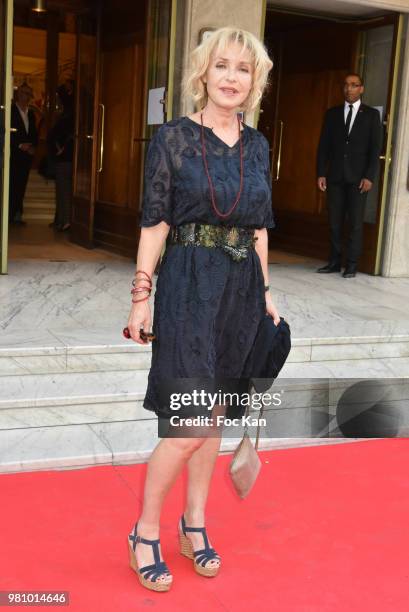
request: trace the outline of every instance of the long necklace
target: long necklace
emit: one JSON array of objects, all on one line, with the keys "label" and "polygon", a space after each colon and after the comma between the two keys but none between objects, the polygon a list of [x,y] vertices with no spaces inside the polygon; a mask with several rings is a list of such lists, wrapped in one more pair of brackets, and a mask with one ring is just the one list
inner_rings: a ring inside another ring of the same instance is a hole
[{"label": "long necklace", "polygon": [[235,202],[227,213],[223,213],[218,210],[215,199],[215,192],[207,164],[203,120],[203,113],[201,113],[201,132],[202,152],[202,156],[210,190],[212,204],[215,214],[221,218],[226,218],[232,214],[239,202],[243,186],[243,148],[241,135],[240,122],[239,116],[237,115],[240,149],[240,187]]}]

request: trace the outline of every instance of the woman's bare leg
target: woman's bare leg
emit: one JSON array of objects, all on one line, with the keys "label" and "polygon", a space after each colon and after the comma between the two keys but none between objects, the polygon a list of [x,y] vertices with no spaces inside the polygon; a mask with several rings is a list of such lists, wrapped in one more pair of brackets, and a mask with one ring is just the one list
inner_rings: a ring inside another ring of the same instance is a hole
[{"label": "woman's bare leg", "polygon": [[[137,535],[149,539],[158,539],[160,516],[163,503],[166,496],[184,466],[191,456],[204,442],[204,438],[163,438],[157,445],[149,459],[144,489],[143,508],[138,520]],[[154,563],[152,547],[143,543],[137,543],[135,553],[139,568]],[[158,580],[169,581],[164,577],[159,577]]]},{"label": "woman's bare leg", "polygon": [[[186,506],[184,514],[186,525],[192,527],[205,527],[205,509],[210,485],[216,461],[219,451],[221,443],[221,428],[214,432],[214,437],[209,437],[203,443],[193,454],[188,461],[187,465],[188,469],[188,480]],[[191,541],[195,551],[204,548],[204,542],[202,534],[198,532],[187,532],[186,534]],[[217,567],[220,562],[216,559],[212,559],[206,563],[206,567]],[[219,406],[215,408],[213,416],[216,414],[224,414],[225,406]],[[209,538],[209,546],[212,546]]]}]

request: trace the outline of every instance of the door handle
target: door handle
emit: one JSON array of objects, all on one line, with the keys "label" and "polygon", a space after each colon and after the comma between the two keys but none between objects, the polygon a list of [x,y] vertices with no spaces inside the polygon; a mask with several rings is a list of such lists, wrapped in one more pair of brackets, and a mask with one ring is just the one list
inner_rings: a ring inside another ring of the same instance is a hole
[{"label": "door handle", "polygon": [[164,93],[164,97],[158,101],[163,105],[163,107],[164,113],[166,114],[168,110],[168,100],[167,89],[165,89]]},{"label": "door handle", "polygon": [[389,163],[391,162],[391,158],[389,155],[388,159],[385,155],[383,155],[379,156],[380,161],[381,160],[385,160],[387,159]]},{"label": "door handle", "polygon": [[284,123],[282,120],[278,120],[280,124],[280,131],[279,142],[278,153],[277,164],[276,175],[273,180],[278,182],[280,175],[281,155],[282,144],[282,140]]},{"label": "door handle", "polygon": [[11,132],[16,132],[19,130],[16,128],[12,128],[11,126],[10,131]]},{"label": "door handle", "polygon": [[97,172],[101,174],[103,167],[104,142],[104,134],[105,112],[105,108],[104,104],[100,103],[99,104],[99,108],[100,106],[102,112],[101,115],[101,124],[100,145],[100,156],[99,167]]}]

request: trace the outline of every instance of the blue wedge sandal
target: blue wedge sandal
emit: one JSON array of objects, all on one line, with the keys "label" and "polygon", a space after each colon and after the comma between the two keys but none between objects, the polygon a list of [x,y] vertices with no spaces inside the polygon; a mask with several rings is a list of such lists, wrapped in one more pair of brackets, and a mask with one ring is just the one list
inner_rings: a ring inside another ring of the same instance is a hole
[{"label": "blue wedge sandal", "polygon": [[[194,569],[199,574],[203,576],[210,577],[216,576],[219,571],[221,562],[221,558],[213,548],[209,546],[209,544],[205,527],[187,527],[185,521],[183,513],[181,519],[181,523],[182,531],[179,530],[180,550],[181,554],[193,560]],[[187,537],[186,532],[201,532],[205,543],[205,548],[195,551],[194,552],[191,540]],[[217,559],[219,562],[219,566],[214,566],[206,567],[207,562],[212,559]]]},{"label": "blue wedge sandal", "polygon": [[[138,575],[141,584],[148,589],[155,591],[168,591],[173,581],[158,581],[157,579],[161,576],[171,576],[170,572],[165,562],[160,560],[159,546],[160,540],[149,540],[137,535],[137,522],[135,525],[133,534],[128,534],[128,539],[130,562],[130,566]],[[154,563],[140,568],[138,566],[135,553],[137,543],[140,543],[151,545],[153,549]]]}]

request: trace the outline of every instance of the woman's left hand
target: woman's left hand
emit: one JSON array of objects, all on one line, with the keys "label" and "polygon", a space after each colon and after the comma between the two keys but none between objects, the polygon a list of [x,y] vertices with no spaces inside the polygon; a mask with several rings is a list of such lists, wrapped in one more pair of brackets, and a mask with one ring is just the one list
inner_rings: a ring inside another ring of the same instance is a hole
[{"label": "woman's left hand", "polygon": [[271,296],[269,292],[266,292],[266,311],[274,320],[275,325],[278,325],[280,321],[280,317],[276,307],[275,306],[272,300]]}]

